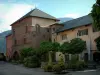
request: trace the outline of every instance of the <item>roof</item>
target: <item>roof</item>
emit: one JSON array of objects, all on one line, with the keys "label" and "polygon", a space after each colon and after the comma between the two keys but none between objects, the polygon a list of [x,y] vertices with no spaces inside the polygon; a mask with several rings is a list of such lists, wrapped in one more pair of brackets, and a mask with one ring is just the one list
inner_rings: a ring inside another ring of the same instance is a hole
[{"label": "roof", "polygon": [[49,26],[58,25],[62,25],[63,27],[63,24],[59,22],[52,24]]},{"label": "roof", "polygon": [[[36,8],[32,10],[22,17],[18,20],[16,22],[23,19],[23,18],[30,17],[30,16],[33,17],[37,17],[49,19],[57,20],[59,20],[54,17],[40,10]],[[15,23],[14,21],[13,25]]]},{"label": "roof", "polygon": [[6,36],[7,37],[11,35],[13,34],[11,33]]},{"label": "roof", "polygon": [[91,16],[91,15],[88,15],[75,19],[62,23],[63,25],[64,23],[64,27],[56,31],[56,32],[60,32],[74,28],[86,25],[90,24],[94,21],[93,20]]},{"label": "roof", "polygon": [[11,35],[12,35],[12,30],[5,36],[6,37],[7,37]]}]

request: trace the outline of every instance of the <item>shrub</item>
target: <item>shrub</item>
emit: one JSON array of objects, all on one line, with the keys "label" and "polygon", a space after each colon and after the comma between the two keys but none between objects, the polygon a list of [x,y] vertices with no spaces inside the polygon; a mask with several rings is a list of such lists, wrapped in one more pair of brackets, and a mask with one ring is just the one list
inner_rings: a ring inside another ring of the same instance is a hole
[{"label": "shrub", "polygon": [[83,61],[78,61],[76,62],[72,63],[74,62],[69,62],[66,66],[67,69],[80,70],[82,70],[87,67],[87,64]]},{"label": "shrub", "polygon": [[82,70],[84,67],[84,63],[80,61],[79,60],[76,64],[76,69],[78,70]]},{"label": "shrub", "polygon": [[38,58],[34,55],[35,56],[26,57],[24,60],[24,66],[32,68],[40,67],[40,62]]},{"label": "shrub", "polygon": [[43,68],[45,72],[52,72],[52,69],[53,65],[52,64],[48,64],[43,67]]},{"label": "shrub", "polygon": [[62,66],[59,64],[53,65],[53,68],[52,68],[54,72],[59,73],[61,73],[63,70]]},{"label": "shrub", "polygon": [[24,48],[20,51],[21,59],[22,61],[25,57],[29,56],[29,53],[34,49],[32,48]]}]

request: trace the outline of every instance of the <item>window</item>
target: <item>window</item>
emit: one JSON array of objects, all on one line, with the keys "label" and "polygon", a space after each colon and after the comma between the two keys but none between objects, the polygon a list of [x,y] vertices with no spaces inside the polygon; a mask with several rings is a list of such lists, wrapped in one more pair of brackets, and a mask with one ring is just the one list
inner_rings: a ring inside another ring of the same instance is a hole
[{"label": "window", "polygon": [[89,35],[88,34],[88,29],[83,29],[85,30],[78,30],[77,36]]},{"label": "window", "polygon": [[65,34],[63,35],[62,36],[62,40],[66,40],[67,39],[67,35]]}]

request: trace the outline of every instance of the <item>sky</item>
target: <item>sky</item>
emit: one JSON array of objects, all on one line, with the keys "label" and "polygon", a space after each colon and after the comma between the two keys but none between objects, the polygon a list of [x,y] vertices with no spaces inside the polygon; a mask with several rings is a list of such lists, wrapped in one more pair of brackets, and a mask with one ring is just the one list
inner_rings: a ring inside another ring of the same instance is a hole
[{"label": "sky", "polygon": [[10,30],[11,28],[11,26],[10,25],[24,15],[28,12],[35,8],[37,8],[57,18],[65,17],[76,18],[89,14],[91,12],[92,6],[95,2],[95,0],[0,0],[0,32],[7,31],[5,30]]}]

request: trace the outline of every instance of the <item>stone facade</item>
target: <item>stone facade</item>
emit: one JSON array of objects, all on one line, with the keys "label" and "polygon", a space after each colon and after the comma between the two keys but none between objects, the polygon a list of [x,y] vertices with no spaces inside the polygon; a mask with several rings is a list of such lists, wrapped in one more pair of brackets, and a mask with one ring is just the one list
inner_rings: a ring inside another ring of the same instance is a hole
[{"label": "stone facade", "polygon": [[50,39],[50,32],[49,25],[53,24],[57,21],[51,19],[47,19],[36,17],[28,17],[24,19],[22,19],[22,20],[17,22],[13,24],[12,23],[12,27],[13,35],[12,33],[13,39],[13,50],[18,50],[18,51],[23,48],[27,47],[31,47],[35,48],[39,47],[40,43],[43,41],[50,41],[51,37]]}]

